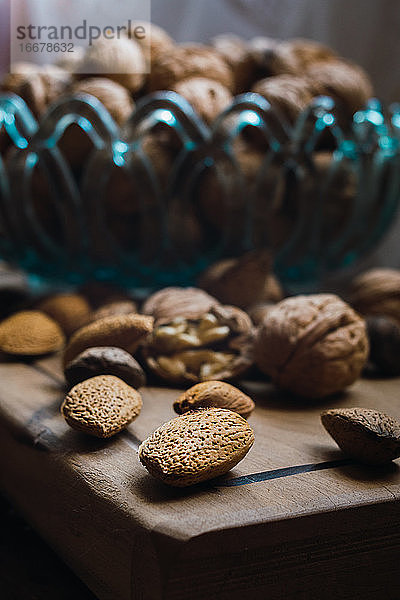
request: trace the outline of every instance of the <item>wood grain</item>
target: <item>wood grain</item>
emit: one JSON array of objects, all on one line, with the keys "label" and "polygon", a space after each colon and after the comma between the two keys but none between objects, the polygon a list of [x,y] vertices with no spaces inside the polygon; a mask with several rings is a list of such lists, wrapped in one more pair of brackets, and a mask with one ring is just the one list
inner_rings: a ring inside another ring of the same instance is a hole
[{"label": "wood grain", "polygon": [[[30,364],[12,363],[0,364],[0,469],[2,485],[31,522],[102,600],[206,598],[242,598],[244,591],[254,599],[328,598],[399,599],[400,593],[398,562],[400,557],[400,461],[379,470],[347,462],[320,424],[319,413],[323,408],[353,406],[374,407],[400,419],[400,379],[373,381],[361,380],[346,393],[323,403],[308,404],[276,392],[268,383],[245,382],[242,388],[256,400],[256,410],[249,420],[256,433],[256,444],[243,461],[225,478],[186,490],[171,489],[150,477],[137,459],[137,444],[163,422],[175,416],[171,406],[179,391],[165,388],[147,388],[143,390],[144,407],[140,417],[121,434],[110,440],[94,440],[69,429],[58,412],[64,393],[59,359],[54,357]],[[235,478],[273,471],[275,475],[244,482]]]}]

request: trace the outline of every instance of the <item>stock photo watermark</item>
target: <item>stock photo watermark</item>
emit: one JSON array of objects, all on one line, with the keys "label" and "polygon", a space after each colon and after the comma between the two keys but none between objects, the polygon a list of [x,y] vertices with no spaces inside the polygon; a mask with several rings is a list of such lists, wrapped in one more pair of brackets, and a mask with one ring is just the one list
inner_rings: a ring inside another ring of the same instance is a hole
[{"label": "stock photo watermark", "polygon": [[[109,60],[105,61],[107,70],[102,69],[101,61],[81,61],[79,72],[85,74],[121,73],[121,61],[113,61],[117,40],[121,40],[120,45],[127,42],[141,42],[150,36],[149,25],[151,18],[150,0],[114,0],[106,3],[102,0],[17,0],[13,0],[11,7],[10,36],[10,73],[22,63],[30,63],[33,67],[37,66],[38,70],[45,65],[54,65],[65,59],[81,56],[92,49],[101,46],[102,52],[109,55]],[[128,72],[147,72],[151,56],[144,55],[145,61],[140,63],[127,61],[124,70]],[[142,51],[149,52],[149,44],[141,44]]]}]

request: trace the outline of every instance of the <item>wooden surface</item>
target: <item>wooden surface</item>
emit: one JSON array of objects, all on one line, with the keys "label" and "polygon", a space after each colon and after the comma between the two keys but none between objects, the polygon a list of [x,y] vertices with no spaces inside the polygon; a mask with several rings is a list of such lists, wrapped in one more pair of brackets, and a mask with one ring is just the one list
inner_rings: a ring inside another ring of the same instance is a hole
[{"label": "wooden surface", "polygon": [[400,380],[360,381],[345,394],[323,403],[307,405],[278,393],[268,384],[251,382],[243,388],[255,398],[258,406],[249,421],[255,430],[256,442],[249,454],[227,477],[195,488],[183,490],[169,488],[151,478],[137,460],[137,444],[163,422],[173,417],[172,404],[178,391],[159,388],[143,389],[144,406],[141,415],[125,432],[108,441],[94,440],[69,429],[58,412],[64,393],[59,363],[55,357],[30,364],[0,363],[0,467],[2,486],[28,519],[101,600],[240,598],[245,594],[252,599],[400,599],[400,465],[399,460],[381,470],[359,466],[345,459],[320,424],[319,413],[323,407],[358,406],[376,408],[400,419]]}]

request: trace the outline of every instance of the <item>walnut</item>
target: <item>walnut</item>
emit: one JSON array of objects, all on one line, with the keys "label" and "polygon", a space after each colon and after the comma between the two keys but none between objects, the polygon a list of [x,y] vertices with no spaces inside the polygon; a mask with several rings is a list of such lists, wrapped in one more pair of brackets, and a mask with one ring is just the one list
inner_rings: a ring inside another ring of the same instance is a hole
[{"label": "walnut", "polygon": [[193,384],[203,381],[233,379],[243,375],[252,366],[251,345],[253,330],[251,320],[244,312],[235,307],[215,305],[193,318],[187,318],[180,316],[167,320],[156,326],[149,342],[142,350],[148,368],[161,379],[175,385]]},{"label": "walnut", "polygon": [[267,250],[249,252],[239,258],[222,260],[212,265],[203,273],[199,281],[199,286],[214,296],[223,304],[231,304],[242,308],[246,308],[255,303],[269,300],[278,301],[282,299],[283,295],[278,283],[271,271],[272,267],[272,257]]},{"label": "walnut", "polygon": [[238,94],[249,90],[258,77],[259,67],[258,63],[248,44],[238,36],[231,34],[222,34],[215,37],[211,42],[213,46],[223,57],[232,70],[234,81],[234,93]]},{"label": "walnut", "polygon": [[2,90],[12,92],[22,97],[30,109],[36,117],[40,117],[45,111],[50,103],[56,100],[59,95],[65,90],[70,81],[70,74],[65,70],[55,66],[38,67],[31,64],[32,63],[17,63],[12,66],[12,72],[6,75],[2,82],[1,86]]},{"label": "walnut", "polygon": [[200,117],[207,123],[212,123],[220,114],[224,110],[231,104],[233,97],[230,91],[223,85],[219,82],[205,77],[193,77],[181,80],[171,89],[186,98]]},{"label": "walnut", "polygon": [[312,40],[302,39],[291,39],[293,40],[284,41],[270,46],[266,45],[263,51],[259,52],[260,60],[262,65],[269,75],[280,75],[284,74],[301,75],[312,65],[316,62],[323,62],[335,59],[337,55],[332,49],[317,42]]},{"label": "walnut", "polygon": [[349,301],[354,308],[363,315],[383,315],[396,319],[400,324],[400,270],[387,268],[374,268],[363,273],[355,278],[349,290]]},{"label": "walnut", "polygon": [[338,59],[330,61],[324,61],[316,62],[309,66],[306,73],[308,78],[312,81],[316,95],[326,95],[330,96],[337,102],[339,109],[343,110],[347,118],[352,116],[355,112],[365,107],[366,103],[373,95],[373,87],[369,77],[361,67],[349,61],[342,59]]},{"label": "walnut", "polygon": [[143,304],[141,313],[152,316],[157,324],[171,321],[175,318],[197,319],[219,302],[203,290],[191,287],[184,288],[174,287],[166,287],[152,294]]},{"label": "walnut", "polygon": [[248,313],[252,321],[256,327],[260,326],[266,317],[270,312],[277,304],[274,302],[261,302],[253,305],[247,309],[247,313]]},{"label": "walnut", "polygon": [[152,68],[149,76],[148,91],[165,90],[173,88],[175,84],[183,79],[196,76],[205,77],[218,81],[230,90],[233,90],[233,76],[230,68],[221,56],[215,49],[199,44],[187,45],[176,46],[174,50],[166,54],[156,57],[152,64]]},{"label": "walnut", "polygon": [[288,298],[277,304],[267,315],[257,333],[254,350],[255,361],[260,370],[269,376],[281,388],[309,398],[318,398],[330,395],[340,391],[353,383],[359,376],[368,356],[368,342],[365,323],[346,303],[332,293]]},{"label": "walnut", "polygon": [[313,88],[312,84],[307,78],[293,75],[280,75],[272,77],[268,77],[259,81],[253,86],[252,91],[261,95],[267,99],[289,122],[293,123],[299,115],[311,102],[315,94]]},{"label": "walnut", "polygon": [[124,37],[119,39],[107,40],[103,38],[95,41],[92,45],[87,48],[82,60],[79,64],[75,71],[76,78],[86,78],[90,75],[95,76],[105,76],[127,88],[131,93],[135,93],[140,90],[144,82],[146,69],[145,60],[140,46],[133,40]]},{"label": "walnut", "polygon": [[[134,39],[138,43],[142,50],[145,57],[152,62],[161,55],[169,52],[173,49],[175,45],[174,41],[165,30],[153,23],[142,21],[133,21],[131,28],[131,39]],[[142,27],[144,31],[143,37],[134,36],[135,29],[141,27]]]},{"label": "walnut", "polygon": [[84,93],[94,96],[103,104],[118,125],[120,125],[125,122],[134,110],[134,103],[127,89],[118,83],[106,77],[93,77],[76,82],[69,90],[69,93],[73,95]]},{"label": "walnut", "polygon": [[388,317],[382,315],[380,316],[371,315],[366,318],[367,329],[370,346],[369,362],[376,366],[380,374],[392,376],[400,376],[400,322]]}]

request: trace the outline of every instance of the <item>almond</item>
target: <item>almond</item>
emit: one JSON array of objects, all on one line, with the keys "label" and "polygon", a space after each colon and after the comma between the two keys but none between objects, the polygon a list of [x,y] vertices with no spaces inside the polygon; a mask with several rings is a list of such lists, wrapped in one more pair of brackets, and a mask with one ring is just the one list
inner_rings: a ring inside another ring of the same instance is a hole
[{"label": "almond", "polygon": [[61,411],[68,424],[75,429],[96,437],[107,438],[119,432],[138,416],[142,407],[142,400],[140,395],[135,389],[128,385],[117,377],[109,375],[102,375],[85,380],[72,388],[66,397],[61,407]]},{"label": "almond", "polygon": [[64,357],[64,366],[70,362],[80,353],[84,350],[90,347],[101,346],[115,346],[123,349],[133,354],[139,346],[151,332],[153,327],[153,318],[148,316],[136,314],[134,314],[105,317],[83,327],[74,333],[69,342],[65,350]]},{"label": "almond", "polygon": [[169,485],[183,487],[199,483],[222,475],[227,472],[243,459],[253,444],[254,440],[254,433],[245,419],[236,413],[225,409],[215,408],[210,408],[199,411],[190,412],[174,419],[162,425],[148,438],[139,446],[139,459],[151,474]]},{"label": "almond", "polygon": [[338,445],[346,454],[362,462],[370,464],[382,464],[400,457],[400,422],[385,414],[372,409],[362,408],[328,409],[321,414],[322,424]]},{"label": "almond", "polygon": [[206,381],[193,386],[180,395],[173,406],[176,413],[181,414],[201,408],[211,408],[209,407],[224,408],[236,412],[246,419],[254,409],[255,405],[252,399],[235,387],[227,383],[219,381]]},{"label": "almond", "polygon": [[5,319],[0,325],[0,350],[10,355],[36,356],[54,352],[61,349],[65,342],[65,337],[58,324],[52,319],[40,311],[21,311]]},{"label": "almond", "polygon": [[50,296],[39,303],[38,309],[45,313],[57,322],[65,333],[67,337],[87,323],[90,319],[91,309],[86,299],[81,294],[58,294]]}]

